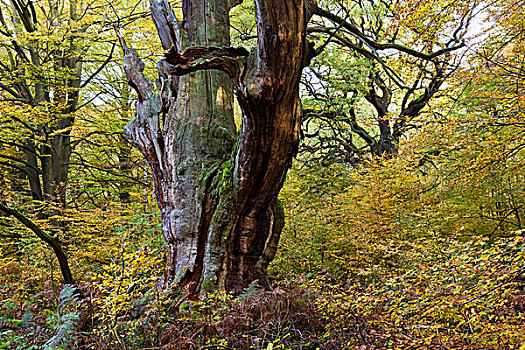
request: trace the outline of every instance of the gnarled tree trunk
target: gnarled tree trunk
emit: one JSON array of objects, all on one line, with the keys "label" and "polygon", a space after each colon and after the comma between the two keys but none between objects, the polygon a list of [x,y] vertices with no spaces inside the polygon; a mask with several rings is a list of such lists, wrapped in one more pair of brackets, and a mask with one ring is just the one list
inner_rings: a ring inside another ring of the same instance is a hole
[{"label": "gnarled tree trunk", "polygon": [[[184,18],[180,26],[167,0],[151,0],[152,15],[164,49],[165,58],[159,62],[159,92],[154,92],[142,72],[144,66],[135,51],[127,48],[125,42],[121,41],[125,54],[123,65],[129,82],[138,92],[137,113],[124,130],[126,135],[144,155],[152,170],[156,195],[162,218],[162,229],[167,243],[167,264],[163,277],[163,287],[167,288],[175,283],[193,293],[207,289],[241,290],[254,280],[266,285],[266,268],[275,255],[284,220],[277,198],[298,147],[301,117],[301,105],[299,97],[299,82],[302,70],[313,50],[306,40],[306,25],[316,1],[298,0],[257,0],[258,47],[250,53],[245,49],[229,47],[229,10],[240,1],[230,0],[183,0]],[[233,117],[233,92],[237,97],[242,113],[242,129],[237,132]]]}]

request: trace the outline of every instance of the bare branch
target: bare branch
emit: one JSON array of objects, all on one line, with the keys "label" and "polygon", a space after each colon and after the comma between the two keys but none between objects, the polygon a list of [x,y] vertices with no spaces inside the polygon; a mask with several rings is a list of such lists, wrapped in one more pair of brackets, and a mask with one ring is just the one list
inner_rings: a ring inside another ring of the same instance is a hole
[{"label": "bare branch", "polygon": [[378,50],[395,49],[399,51],[424,60],[431,60],[445,54],[461,48],[466,45],[462,42],[457,45],[445,48],[432,53],[426,54],[399,44],[391,43],[378,43],[368,37],[364,34],[354,25],[345,21],[344,19],[326,10],[319,8],[317,8],[315,12],[316,15],[326,18],[340,25],[361,41],[371,48]]},{"label": "bare branch", "polygon": [[81,89],[88,85],[92,80],[94,78],[98,75],[111,60],[113,57],[114,50],[116,45],[117,44],[113,43],[111,50],[106,59],[84,82],[80,87],[80,89]]},{"label": "bare branch", "polygon": [[68,265],[67,261],[67,257],[63,249],[61,244],[58,239],[50,235],[43,230],[31,220],[17,210],[10,208],[6,205],[0,202],[0,211],[4,212],[6,215],[11,216],[18,220],[22,224],[35,233],[37,237],[47,243],[54,251],[56,256],[59,261],[60,267],[63,276],[66,284],[73,284],[75,283]]}]

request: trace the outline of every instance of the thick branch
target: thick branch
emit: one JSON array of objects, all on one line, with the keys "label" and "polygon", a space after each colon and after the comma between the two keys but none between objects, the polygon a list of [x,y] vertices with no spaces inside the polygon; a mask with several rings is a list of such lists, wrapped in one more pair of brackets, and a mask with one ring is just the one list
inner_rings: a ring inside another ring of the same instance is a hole
[{"label": "thick branch", "polygon": [[152,83],[145,77],[143,73],[145,66],[144,62],[140,58],[136,50],[132,48],[128,48],[127,44],[124,38],[119,32],[118,28],[114,27],[122,49],[124,54],[122,65],[123,66],[128,83],[131,87],[137,91],[139,100],[139,104],[149,99],[152,94]]},{"label": "thick branch", "polygon": [[175,51],[181,50],[181,36],[178,22],[172,8],[166,0],[150,0],[151,7],[150,9],[152,18],[157,30],[162,46],[164,50],[168,50],[173,47]]},{"label": "thick branch", "polygon": [[[138,55],[137,51],[132,48],[128,48],[124,39],[116,29],[116,31],[122,48],[124,52],[123,65],[128,84],[137,91],[139,99],[136,104],[136,116],[128,122],[124,129],[125,136],[141,151],[148,161],[154,174],[158,173],[163,170],[164,139],[160,123],[160,115],[163,109],[163,101],[161,93],[153,93],[150,81],[144,76],[143,72],[145,65]],[[158,177],[153,180],[159,181]]]},{"label": "thick branch", "polygon": [[436,72],[428,86],[420,96],[416,98],[409,102],[405,109],[402,110],[399,117],[395,122],[394,127],[394,132],[393,136],[398,139],[402,134],[407,123],[408,119],[412,118],[418,115],[421,111],[428,103],[429,101],[439,90],[444,81],[445,76],[444,72],[445,66],[438,67]]},{"label": "thick branch", "polygon": [[170,69],[170,73],[176,75],[183,75],[200,70],[215,69],[224,71],[230,75],[234,82],[238,81],[243,69],[242,59],[238,57],[248,57],[249,53],[245,48],[221,47],[211,47],[197,46],[186,49],[181,53],[176,52],[174,48],[164,52],[165,60],[171,65]]},{"label": "thick branch", "polygon": [[[370,87],[365,96],[368,102],[372,104],[376,110],[378,114],[379,118],[383,118],[387,113],[388,107],[390,103],[391,93],[387,87],[385,83],[379,74],[375,72],[371,72],[369,75],[369,87]],[[375,88],[374,83],[380,88],[382,92],[382,96],[379,96]]]},{"label": "thick branch", "polygon": [[19,18],[23,24],[27,32],[30,33],[36,30],[34,23],[36,22],[36,16],[33,3],[29,0],[25,5],[21,2],[15,0],[11,2],[18,15]]},{"label": "thick branch", "polygon": [[362,139],[372,148],[376,145],[376,140],[364,129],[357,123],[357,119],[353,108],[350,109],[350,114],[351,118],[350,119],[346,118],[345,120],[349,122],[351,127],[351,130],[355,133]]},{"label": "thick branch", "polygon": [[125,53],[123,60],[123,66],[127,80],[129,85],[136,90],[138,94],[139,102],[141,103],[148,99],[152,95],[151,84],[149,80],[144,76],[143,71],[145,67],[144,62],[140,58],[136,50],[132,48],[128,50],[126,48],[124,53]]}]

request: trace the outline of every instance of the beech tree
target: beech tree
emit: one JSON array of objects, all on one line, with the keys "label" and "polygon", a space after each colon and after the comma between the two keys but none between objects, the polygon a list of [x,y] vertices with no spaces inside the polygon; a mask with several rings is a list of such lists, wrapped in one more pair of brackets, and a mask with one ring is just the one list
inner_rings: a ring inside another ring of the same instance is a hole
[{"label": "beech tree", "polygon": [[[74,283],[66,252],[62,245],[63,234],[67,227],[63,212],[70,194],[67,190],[71,166],[73,154],[81,141],[73,135],[78,111],[90,104],[89,94],[82,94],[111,61],[118,42],[108,43],[109,49],[105,51],[97,51],[106,38],[104,32],[112,33],[111,25],[125,26],[144,16],[133,9],[129,10],[120,4],[121,18],[108,26],[104,13],[100,13],[101,5],[94,0],[89,2],[70,1],[8,0],[0,3],[0,125],[0,170],[12,183],[0,189],[7,189],[0,200],[0,217],[5,216],[13,217],[51,247],[55,253],[65,282],[69,284]],[[49,229],[39,226],[17,207],[24,203],[35,212],[37,219],[50,223]]]},{"label": "beech tree", "polygon": [[[158,64],[157,90],[143,74],[144,65],[135,50],[128,48],[122,37],[121,41],[125,54],[123,64],[129,84],[139,93],[135,116],[125,128],[126,135],[143,154],[151,167],[157,201],[161,211],[163,233],[167,243],[167,265],[161,282],[164,289],[176,284],[193,294],[212,289],[240,290],[256,280],[262,285],[267,284],[266,269],[275,254],[283,223],[283,213],[277,198],[298,147],[301,121],[301,102],[299,96],[299,85],[302,69],[307,65],[313,50],[306,37],[306,27],[316,1],[308,0],[256,0],[257,46],[251,53],[243,48],[230,47],[229,11],[242,1],[230,0],[182,0],[183,20],[179,22],[167,0],[151,0],[151,11],[164,51],[164,57]],[[242,110],[242,126],[236,131],[233,113],[233,92]]]},{"label": "beech tree", "polygon": [[469,26],[476,13],[478,1],[472,0],[460,2],[448,1],[437,3],[433,1],[404,2],[388,1],[344,1],[320,1],[319,8],[314,12],[317,16],[310,26],[309,33],[320,40],[326,48],[313,62],[303,80],[307,96],[303,101],[306,108],[303,126],[305,139],[302,149],[310,162],[314,159],[327,164],[338,162],[355,165],[366,158],[397,155],[402,137],[421,126],[423,120],[428,116],[429,104],[446,94],[446,84],[457,69],[463,56]]},{"label": "beech tree", "polygon": [[[77,109],[79,101],[79,92],[81,87],[82,63],[81,57],[85,52],[82,39],[86,29],[85,21],[80,21],[78,13],[81,9],[77,1],[71,1],[67,10],[57,1],[51,1],[44,7],[33,1],[10,0],[0,11],[0,35],[4,42],[0,51],[0,97],[2,102],[3,120],[9,132],[0,138],[0,144],[4,152],[0,153],[0,165],[14,170],[26,178],[29,186],[29,194],[35,203],[39,203],[38,218],[50,220],[54,227],[53,234],[49,235],[22,214],[11,208],[2,204],[0,210],[3,214],[15,217],[52,247],[59,262],[64,281],[69,284],[74,282],[62,245],[57,236],[58,230],[63,224],[58,210],[65,202],[69,162],[72,150],[71,132],[74,122],[73,112]],[[18,150],[10,154],[5,151]]]}]

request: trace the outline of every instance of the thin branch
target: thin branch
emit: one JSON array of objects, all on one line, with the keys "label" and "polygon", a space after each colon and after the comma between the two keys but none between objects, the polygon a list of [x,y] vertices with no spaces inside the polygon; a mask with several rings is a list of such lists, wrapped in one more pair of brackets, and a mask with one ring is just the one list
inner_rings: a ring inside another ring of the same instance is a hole
[{"label": "thin branch", "polygon": [[29,174],[28,170],[22,167],[8,162],[0,161],[0,165],[1,165],[5,166],[10,167],[19,171],[27,175],[29,175]]},{"label": "thin branch", "polygon": [[515,275],[507,280],[507,281],[503,282],[496,286],[490,289],[486,292],[479,295],[461,303],[454,304],[452,305],[456,307],[463,306],[473,301],[483,297],[489,294],[507,284],[512,282],[517,278],[522,275],[525,271],[525,267],[514,272]]},{"label": "thin branch", "polygon": [[111,50],[108,56],[104,62],[98,67],[96,71],[91,74],[84,82],[80,87],[80,89],[84,88],[86,86],[91,82],[94,77],[98,75],[111,60],[113,57],[114,50],[117,43],[113,43]]}]

